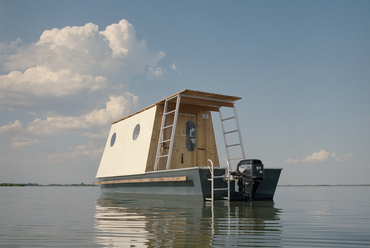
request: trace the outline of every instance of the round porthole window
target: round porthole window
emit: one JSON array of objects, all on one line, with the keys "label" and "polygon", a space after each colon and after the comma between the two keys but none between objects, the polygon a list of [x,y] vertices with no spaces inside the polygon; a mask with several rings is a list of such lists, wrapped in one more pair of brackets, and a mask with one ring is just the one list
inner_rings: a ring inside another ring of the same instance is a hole
[{"label": "round porthole window", "polygon": [[134,129],[133,134],[133,140],[136,140],[138,138],[140,131],[140,126],[141,125],[137,124]]},{"label": "round porthole window", "polygon": [[110,144],[111,148],[114,144],[116,139],[116,133],[114,133],[111,138]]}]

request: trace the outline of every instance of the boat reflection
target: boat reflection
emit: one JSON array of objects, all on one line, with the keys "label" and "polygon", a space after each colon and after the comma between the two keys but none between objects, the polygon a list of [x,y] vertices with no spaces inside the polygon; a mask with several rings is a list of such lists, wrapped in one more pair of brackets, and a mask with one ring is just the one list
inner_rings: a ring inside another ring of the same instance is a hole
[{"label": "boat reflection", "polygon": [[120,194],[104,194],[97,200],[95,218],[95,243],[105,246],[120,247],[150,247],[219,246],[251,245],[275,247],[280,246],[281,224],[280,215],[282,211],[274,207],[274,201],[236,202],[219,202],[185,201],[178,199],[145,199],[133,196],[123,198]]}]

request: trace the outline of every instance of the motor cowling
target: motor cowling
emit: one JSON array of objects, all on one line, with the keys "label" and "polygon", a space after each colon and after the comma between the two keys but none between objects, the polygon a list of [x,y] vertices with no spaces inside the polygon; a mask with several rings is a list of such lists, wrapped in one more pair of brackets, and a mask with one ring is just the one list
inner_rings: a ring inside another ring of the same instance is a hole
[{"label": "motor cowling", "polygon": [[260,180],[264,179],[264,167],[261,161],[262,160],[252,159],[248,159],[246,160],[242,160],[238,163],[237,168],[238,173],[243,177],[246,178],[253,180]]},{"label": "motor cowling", "polygon": [[264,166],[260,160],[256,159],[245,159],[247,160],[242,160],[238,163],[236,171],[230,173],[232,174],[237,181],[239,192],[242,192],[245,198],[253,198],[254,195],[258,187],[260,182],[264,179]]}]

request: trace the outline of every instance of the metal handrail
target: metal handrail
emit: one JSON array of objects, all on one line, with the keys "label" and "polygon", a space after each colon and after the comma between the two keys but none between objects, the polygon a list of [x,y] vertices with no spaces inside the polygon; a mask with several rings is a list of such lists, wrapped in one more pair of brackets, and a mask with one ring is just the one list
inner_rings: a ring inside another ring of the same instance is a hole
[{"label": "metal handrail", "polygon": [[[206,160],[211,163],[210,174],[211,172],[211,178],[207,179],[211,181],[211,198],[206,198],[206,200],[211,200],[213,203],[214,199],[214,191],[227,190],[228,192],[227,200],[231,201],[230,200],[230,167],[229,163],[225,158],[224,160],[227,164],[227,171],[225,175],[221,176],[215,176],[214,173],[214,165],[212,160],[210,159]],[[215,188],[214,185],[214,179],[216,178],[227,178],[227,188]]]}]

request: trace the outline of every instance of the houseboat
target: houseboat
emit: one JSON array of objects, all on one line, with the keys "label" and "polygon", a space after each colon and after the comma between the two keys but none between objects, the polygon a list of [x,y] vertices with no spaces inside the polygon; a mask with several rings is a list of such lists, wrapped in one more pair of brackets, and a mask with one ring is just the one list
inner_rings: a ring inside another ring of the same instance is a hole
[{"label": "houseboat", "polygon": [[[98,171],[95,184],[100,185],[102,193],[121,193],[154,197],[173,197],[212,200],[224,199],[231,200],[247,200],[272,199],[281,173],[281,169],[266,169],[260,159],[247,159],[245,155],[237,116],[235,108],[235,103],[240,97],[189,90],[183,90],[154,104],[112,123],[111,128]],[[226,157],[222,162],[219,159],[211,112],[219,113],[221,126],[219,129],[225,144]]]}]

